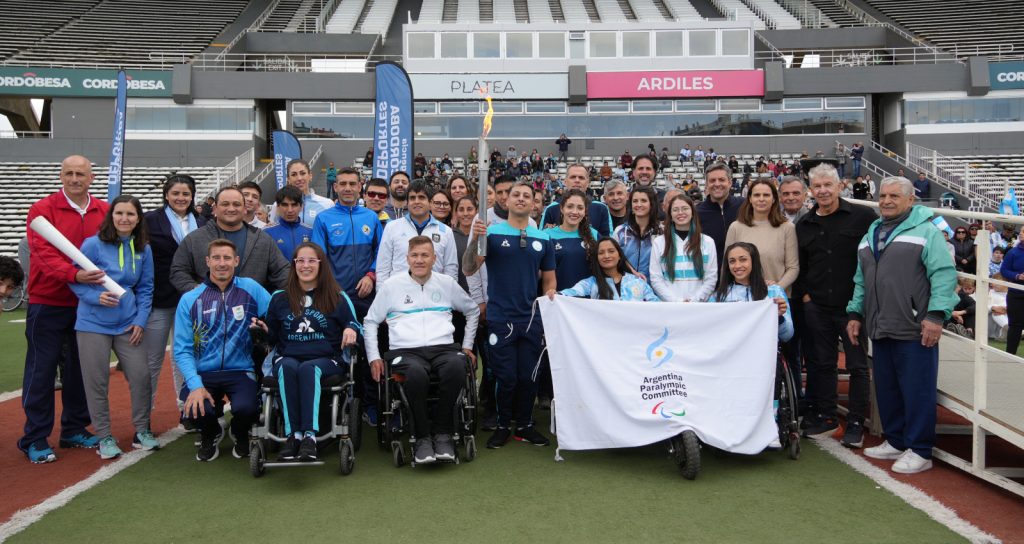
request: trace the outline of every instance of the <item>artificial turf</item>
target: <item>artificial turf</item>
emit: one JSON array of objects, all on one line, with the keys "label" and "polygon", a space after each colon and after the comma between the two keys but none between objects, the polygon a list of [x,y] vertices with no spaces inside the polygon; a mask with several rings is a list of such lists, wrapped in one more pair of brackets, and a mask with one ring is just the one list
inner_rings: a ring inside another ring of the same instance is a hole
[{"label": "artificial turf", "polygon": [[322,453],[329,460],[327,466],[268,470],[261,479],[251,477],[247,461],[231,458],[227,438],[219,458],[211,463],[197,463],[190,434],[71,501],[12,538],[10,542],[258,542],[533,542],[872,542],[929,543],[962,542],[962,538],[806,441],[801,459],[792,461],[779,451],[749,457],[703,451],[703,470],[695,481],[683,480],[662,446],[588,452],[563,452],[566,462],[553,462],[554,449],[511,443],[501,450],[482,450],[475,462],[456,465],[392,468],[390,453],[378,450],[369,433],[352,475],[343,477],[338,474],[336,450]]},{"label": "artificial turf", "polygon": [[[24,334],[25,328],[24,320],[27,312],[23,308],[0,314],[0,393],[21,389],[24,369],[26,342]],[[12,323],[11,320],[20,322]]]}]

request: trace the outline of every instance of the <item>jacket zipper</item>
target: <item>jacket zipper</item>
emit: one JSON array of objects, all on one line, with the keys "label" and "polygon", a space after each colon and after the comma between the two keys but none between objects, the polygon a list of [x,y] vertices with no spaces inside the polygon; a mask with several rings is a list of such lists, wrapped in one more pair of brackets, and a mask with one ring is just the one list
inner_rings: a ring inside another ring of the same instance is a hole
[{"label": "jacket zipper", "polygon": [[221,371],[225,370],[226,346],[228,338],[228,319],[226,307],[226,291],[221,291],[223,321],[224,325],[223,331],[224,337],[221,343],[222,347],[221,366]]}]

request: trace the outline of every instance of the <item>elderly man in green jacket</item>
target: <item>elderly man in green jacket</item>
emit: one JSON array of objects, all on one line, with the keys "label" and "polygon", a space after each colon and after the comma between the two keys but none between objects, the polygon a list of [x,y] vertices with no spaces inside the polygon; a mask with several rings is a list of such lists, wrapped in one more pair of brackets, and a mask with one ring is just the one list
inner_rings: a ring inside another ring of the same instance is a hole
[{"label": "elderly man in green jacket", "polygon": [[914,205],[914,186],[907,178],[889,177],[882,180],[879,193],[880,219],[873,223],[859,245],[857,269],[853,296],[847,307],[850,318],[847,331],[852,339],[857,339],[863,324],[866,334],[872,341],[876,393],[885,440],[881,445],[864,450],[866,456],[878,459],[895,460],[892,471],[907,474],[925,471],[932,467],[931,454],[935,438],[938,359],[938,344],[944,321],[949,318],[958,298],[955,292],[956,272],[942,234],[931,221],[933,212],[928,208]]}]

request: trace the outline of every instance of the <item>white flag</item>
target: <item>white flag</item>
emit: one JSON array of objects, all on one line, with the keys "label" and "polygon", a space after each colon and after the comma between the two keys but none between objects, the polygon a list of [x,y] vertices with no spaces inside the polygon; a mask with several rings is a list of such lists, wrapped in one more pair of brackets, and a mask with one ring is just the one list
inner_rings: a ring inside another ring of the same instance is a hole
[{"label": "white flag", "polygon": [[773,301],[718,303],[665,303],[606,301],[560,297],[552,301],[543,296],[539,299],[551,365],[557,441],[560,449],[577,450],[641,446],[665,440],[690,428],[704,443],[733,453],[759,454],[777,435],[773,404],[777,343],[777,306]]}]

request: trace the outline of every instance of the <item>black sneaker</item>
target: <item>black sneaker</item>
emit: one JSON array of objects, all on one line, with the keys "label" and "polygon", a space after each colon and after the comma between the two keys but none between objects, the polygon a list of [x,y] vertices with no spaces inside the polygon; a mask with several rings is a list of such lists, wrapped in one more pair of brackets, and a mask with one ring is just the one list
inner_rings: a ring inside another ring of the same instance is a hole
[{"label": "black sneaker", "polygon": [[200,443],[197,449],[196,458],[197,461],[208,462],[215,460],[219,455],[219,444],[222,434],[211,437],[205,437],[201,438]]},{"label": "black sneaker", "polygon": [[435,459],[439,461],[455,461],[455,444],[450,434],[439,434],[433,437],[433,449]]},{"label": "black sneaker", "polygon": [[247,437],[246,439],[242,440],[237,440],[234,444],[232,451],[232,455],[237,459],[248,458],[250,451],[250,443]]},{"label": "black sneaker", "polygon": [[481,429],[488,432],[495,431],[498,427],[498,419],[496,413],[485,413],[481,420]]},{"label": "black sneaker", "polygon": [[804,430],[810,427],[816,426],[820,423],[823,418],[820,414],[808,412],[803,416],[801,420],[800,425],[801,430]]},{"label": "black sneaker", "polygon": [[550,440],[538,431],[537,431],[533,425],[526,427],[518,428],[515,432],[514,439],[518,441],[524,441],[537,446],[546,446],[550,445]]},{"label": "black sneaker", "polygon": [[295,460],[298,456],[299,444],[299,440],[290,435],[281,448],[278,458],[279,461],[290,461]]},{"label": "black sneaker", "polygon": [[838,427],[838,421],[833,417],[822,417],[817,423],[806,428],[803,433],[803,437],[814,438],[823,438],[829,436],[831,436]]},{"label": "black sneaker", "polygon": [[198,428],[195,424],[193,420],[183,417],[180,418],[180,423],[184,429],[185,433],[195,433],[200,432]]},{"label": "black sneaker", "polygon": [[414,462],[417,464],[427,464],[436,462],[436,457],[433,444],[430,438],[418,438],[415,443],[414,450]]},{"label": "black sneaker", "polygon": [[864,429],[862,424],[857,422],[848,423],[842,440],[841,442],[843,446],[850,448],[859,448],[863,447],[864,437]]},{"label": "black sneaker", "polygon": [[315,437],[311,436],[304,436],[301,441],[298,451],[298,457],[299,461],[307,462],[312,461],[317,461],[317,445]]},{"label": "black sneaker", "polygon": [[498,427],[494,432],[491,437],[487,440],[486,447],[490,449],[497,449],[503,447],[508,441],[511,436],[511,430],[507,428],[502,428]]}]

